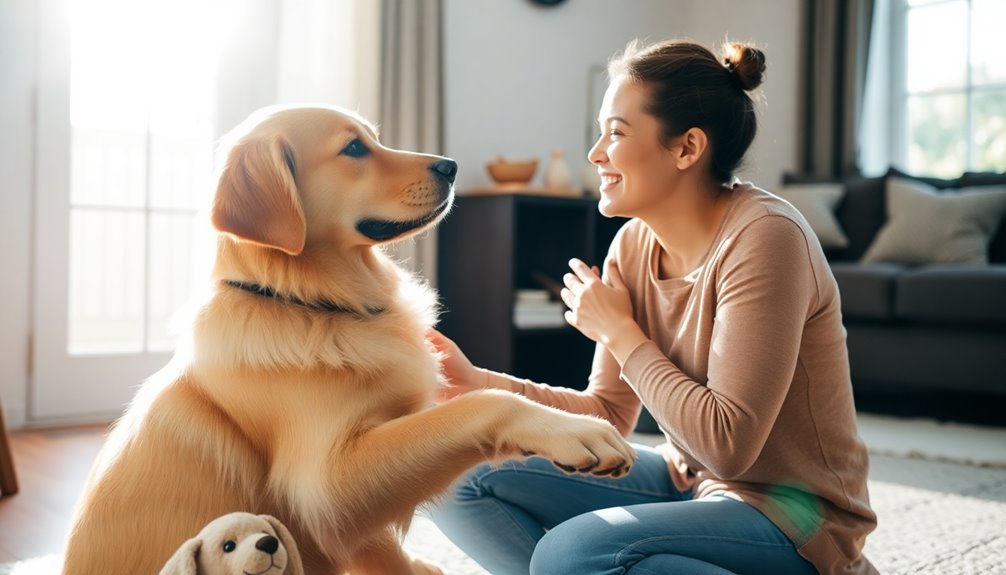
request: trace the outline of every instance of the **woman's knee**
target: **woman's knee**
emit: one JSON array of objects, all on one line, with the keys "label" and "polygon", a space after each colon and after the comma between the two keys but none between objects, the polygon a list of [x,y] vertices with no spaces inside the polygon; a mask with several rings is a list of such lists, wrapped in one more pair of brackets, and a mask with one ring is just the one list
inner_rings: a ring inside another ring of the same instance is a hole
[{"label": "woman's knee", "polygon": [[604,521],[594,512],[571,518],[548,531],[538,543],[532,556],[530,571],[532,575],[547,575],[572,574],[583,575],[606,572],[612,567],[618,544],[613,539],[613,533],[604,528]]},{"label": "woman's knee", "polygon": [[439,498],[436,504],[429,507],[429,513],[436,523],[454,517],[477,516],[485,506],[496,506],[500,498],[498,492],[509,493],[508,484],[521,481],[518,475],[512,469],[490,464],[484,464],[472,469],[469,473],[456,482],[449,491]]},{"label": "woman's knee", "polygon": [[450,495],[457,500],[468,501],[481,498],[485,495],[485,490],[483,486],[484,479],[493,472],[493,468],[488,465],[482,465],[473,469],[459,481],[455,483]]}]

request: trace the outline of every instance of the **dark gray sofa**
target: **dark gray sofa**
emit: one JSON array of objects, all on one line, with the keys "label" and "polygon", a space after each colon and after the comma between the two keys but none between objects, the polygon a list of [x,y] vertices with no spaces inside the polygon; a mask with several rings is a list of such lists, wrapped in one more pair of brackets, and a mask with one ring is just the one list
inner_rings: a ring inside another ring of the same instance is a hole
[{"label": "dark gray sofa", "polygon": [[[1006,221],[1001,221],[989,245],[989,265],[935,265],[909,266],[887,263],[860,264],[859,261],[886,220],[884,179],[890,175],[912,178],[894,169],[886,176],[872,178],[856,177],[844,179],[845,195],[835,213],[849,240],[847,248],[826,252],[841,293],[843,318],[848,334],[848,348],[854,391],[859,392],[874,390],[976,392],[1006,399]],[[1006,174],[967,174],[956,180],[914,178],[941,189],[990,185],[1006,185]],[[784,183],[809,183],[816,180],[790,174],[784,177]]]}]

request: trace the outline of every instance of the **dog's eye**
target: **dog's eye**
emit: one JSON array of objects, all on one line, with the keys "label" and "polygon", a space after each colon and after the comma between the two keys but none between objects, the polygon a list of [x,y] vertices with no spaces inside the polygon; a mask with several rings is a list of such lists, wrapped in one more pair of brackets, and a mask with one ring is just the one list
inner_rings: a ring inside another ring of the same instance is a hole
[{"label": "dog's eye", "polygon": [[370,154],[370,150],[366,146],[359,138],[355,138],[342,150],[342,154],[352,157],[357,158],[366,156]]},{"label": "dog's eye", "polygon": [[233,552],[236,548],[236,544],[233,540],[228,540],[223,543],[222,548],[225,553],[229,553]]}]

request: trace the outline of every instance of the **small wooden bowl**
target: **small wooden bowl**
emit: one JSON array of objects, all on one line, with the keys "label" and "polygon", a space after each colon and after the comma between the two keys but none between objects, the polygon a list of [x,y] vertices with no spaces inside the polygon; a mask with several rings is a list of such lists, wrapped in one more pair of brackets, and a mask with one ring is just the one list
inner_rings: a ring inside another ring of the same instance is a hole
[{"label": "small wooden bowl", "polygon": [[485,165],[491,178],[498,184],[528,184],[532,179],[537,169],[538,163],[538,159],[533,159],[521,161],[510,161],[500,158]]}]

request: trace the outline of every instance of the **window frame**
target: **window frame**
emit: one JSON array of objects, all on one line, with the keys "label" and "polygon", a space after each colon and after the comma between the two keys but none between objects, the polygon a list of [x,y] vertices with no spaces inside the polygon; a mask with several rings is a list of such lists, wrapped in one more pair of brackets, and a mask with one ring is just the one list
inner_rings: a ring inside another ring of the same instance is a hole
[{"label": "window frame", "polygon": [[[963,94],[965,101],[964,124],[960,133],[964,140],[964,164],[962,172],[979,170],[975,162],[974,136],[975,132],[974,119],[975,95],[1000,91],[1006,96],[1006,82],[994,82],[976,85],[973,78],[972,67],[973,52],[972,27],[973,0],[931,0],[916,6],[909,6],[909,0],[889,0],[890,20],[889,39],[890,61],[889,98],[890,144],[889,156],[893,165],[909,170],[909,155],[911,136],[909,129],[909,102],[912,97]],[[913,92],[908,90],[908,47],[907,42],[909,14],[912,10],[963,1],[967,8],[966,55],[965,81],[962,88],[942,88]],[[938,173],[920,172],[916,175],[940,177]]]}]

